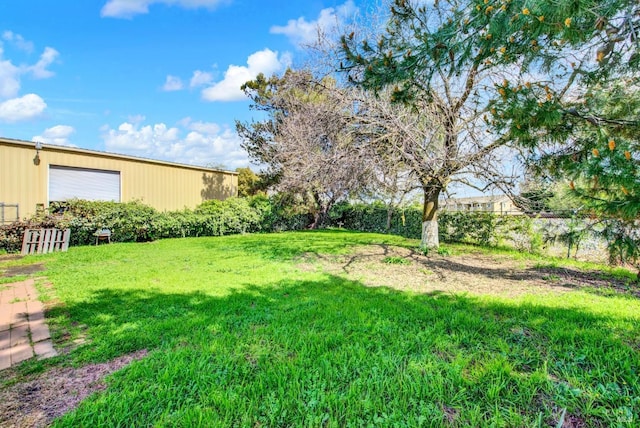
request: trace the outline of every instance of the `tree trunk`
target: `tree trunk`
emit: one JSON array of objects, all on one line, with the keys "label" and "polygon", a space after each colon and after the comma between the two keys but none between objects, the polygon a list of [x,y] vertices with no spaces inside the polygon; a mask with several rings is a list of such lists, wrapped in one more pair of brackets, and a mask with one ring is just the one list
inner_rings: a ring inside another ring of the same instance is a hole
[{"label": "tree trunk", "polygon": [[389,233],[391,229],[392,219],[393,214],[394,210],[392,206],[388,204],[387,209],[386,229],[386,233]]},{"label": "tree trunk", "polygon": [[313,213],[312,211],[313,220],[311,224],[307,226],[309,230],[314,230],[318,228],[318,225],[320,221],[320,212],[318,211],[314,211]]},{"label": "tree trunk", "polygon": [[333,203],[331,203],[326,205],[322,204],[318,204],[318,207],[312,212],[313,216],[313,223],[307,228],[314,230],[322,227],[326,227],[328,223],[328,215]]},{"label": "tree trunk", "polygon": [[422,222],[421,248],[430,249],[437,249],[439,246],[438,225],[437,216],[439,195],[442,190],[440,186],[429,186],[424,188],[424,200]]}]

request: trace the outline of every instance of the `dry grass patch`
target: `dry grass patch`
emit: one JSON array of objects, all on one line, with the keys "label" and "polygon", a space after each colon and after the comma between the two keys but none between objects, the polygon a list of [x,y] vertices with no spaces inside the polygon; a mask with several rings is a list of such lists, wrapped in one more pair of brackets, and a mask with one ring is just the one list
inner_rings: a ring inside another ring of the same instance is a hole
[{"label": "dry grass patch", "polygon": [[46,427],[56,418],[74,409],[85,398],[95,392],[106,389],[104,377],[120,369],[134,361],[146,356],[147,350],[142,350],[130,354],[124,355],[107,362],[98,364],[91,364],[78,368],[64,367],[51,369],[32,378],[19,382],[0,391],[0,426],[8,428],[25,428]]},{"label": "dry grass patch", "polygon": [[[497,254],[467,253],[460,255],[448,255],[430,254],[425,256],[416,250],[402,247],[383,245],[359,246],[347,255],[305,254],[299,258],[298,267],[306,271],[320,271],[333,275],[338,275],[350,280],[359,281],[369,287],[389,287],[397,290],[425,293],[441,292],[446,293],[467,293],[477,295],[487,295],[513,297],[533,293],[563,293],[583,287],[627,292],[628,287],[625,281],[599,272],[586,272],[568,268],[540,267],[532,260],[515,260],[511,257]],[[640,297],[640,291],[633,292]]]}]

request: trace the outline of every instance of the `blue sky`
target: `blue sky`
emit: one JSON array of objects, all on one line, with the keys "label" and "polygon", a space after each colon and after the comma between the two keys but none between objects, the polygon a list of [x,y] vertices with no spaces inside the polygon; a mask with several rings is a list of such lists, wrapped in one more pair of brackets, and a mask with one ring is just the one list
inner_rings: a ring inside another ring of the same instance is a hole
[{"label": "blue sky", "polygon": [[234,120],[250,120],[249,104],[239,89],[240,84],[262,72],[266,74],[280,73],[289,65],[304,60],[299,44],[313,38],[317,25],[326,26],[349,20],[365,1],[349,0],[296,1],[218,0],[8,0],[0,2],[0,136],[24,140],[71,146],[199,165],[222,165],[230,169],[250,165],[235,132]]}]

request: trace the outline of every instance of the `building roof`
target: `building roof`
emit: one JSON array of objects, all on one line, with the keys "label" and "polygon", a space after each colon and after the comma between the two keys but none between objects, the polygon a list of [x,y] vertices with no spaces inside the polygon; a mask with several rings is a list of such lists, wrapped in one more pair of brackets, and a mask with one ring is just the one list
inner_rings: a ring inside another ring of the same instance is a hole
[{"label": "building roof", "polygon": [[[80,148],[41,143],[42,145],[42,151],[50,150],[60,152],[75,153],[117,159],[161,165],[197,170],[201,171],[223,173],[237,175],[237,172],[180,163],[157,160],[133,156]],[[0,137],[0,145],[7,145],[20,146],[35,149],[36,142],[12,139]]]},{"label": "building roof", "polygon": [[500,202],[510,201],[510,198],[506,195],[502,194],[500,195],[478,196],[472,197],[454,198],[444,199],[444,203],[446,204],[450,203],[454,204],[477,203]]}]

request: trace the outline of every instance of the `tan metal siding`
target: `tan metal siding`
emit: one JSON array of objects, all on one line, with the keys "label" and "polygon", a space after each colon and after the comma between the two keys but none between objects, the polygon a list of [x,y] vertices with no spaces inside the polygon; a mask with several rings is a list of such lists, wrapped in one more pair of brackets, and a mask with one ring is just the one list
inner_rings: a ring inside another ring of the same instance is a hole
[{"label": "tan metal siding", "polygon": [[41,164],[35,165],[33,160],[36,152],[34,146],[23,142],[4,141],[0,139],[0,202],[19,204],[21,218],[35,213],[37,203],[48,205],[48,173],[49,165],[53,165],[119,171],[121,175],[121,196],[123,201],[139,200],[161,211],[177,210],[185,208],[193,208],[207,199],[223,199],[237,195],[237,174],[129,158],[123,159],[116,155],[55,147],[45,145],[39,155]]}]

